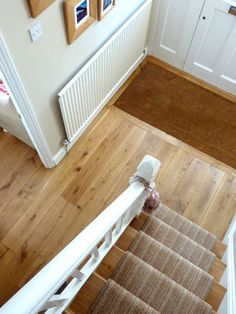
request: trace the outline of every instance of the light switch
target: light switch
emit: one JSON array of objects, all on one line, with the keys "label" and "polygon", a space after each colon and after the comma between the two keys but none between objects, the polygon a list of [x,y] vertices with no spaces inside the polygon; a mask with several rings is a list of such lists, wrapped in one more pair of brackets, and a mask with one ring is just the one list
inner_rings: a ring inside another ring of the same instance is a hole
[{"label": "light switch", "polygon": [[42,36],[43,32],[43,30],[41,22],[38,22],[33,25],[32,26],[29,30],[29,33],[32,41],[35,42],[37,39],[38,41],[38,38]]}]

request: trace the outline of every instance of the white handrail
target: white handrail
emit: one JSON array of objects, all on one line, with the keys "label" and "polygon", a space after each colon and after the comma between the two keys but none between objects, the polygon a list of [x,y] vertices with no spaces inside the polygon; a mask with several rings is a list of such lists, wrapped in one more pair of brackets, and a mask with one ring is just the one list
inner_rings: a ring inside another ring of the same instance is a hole
[{"label": "white handrail", "polygon": [[[48,313],[62,313],[70,304],[80,289],[86,281],[95,270],[135,216],[140,213],[147,196],[147,192],[143,184],[139,182],[134,182],[86,228],[73,240],[34,277],[0,309],[0,314],[22,314],[37,313],[44,310]],[[138,168],[136,175],[145,179],[149,184],[153,184],[158,170],[161,164],[156,158],[146,155]],[[66,283],[66,286],[60,294],[55,293]],[[79,266],[89,257],[90,257],[86,264],[81,267]]]}]

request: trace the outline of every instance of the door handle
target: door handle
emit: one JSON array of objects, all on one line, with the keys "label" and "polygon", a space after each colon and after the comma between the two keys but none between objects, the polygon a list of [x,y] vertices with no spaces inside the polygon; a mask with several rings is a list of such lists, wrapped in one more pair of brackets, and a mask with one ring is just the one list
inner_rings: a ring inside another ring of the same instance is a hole
[{"label": "door handle", "polygon": [[231,6],[228,13],[233,15],[236,16],[236,7],[235,6]]}]

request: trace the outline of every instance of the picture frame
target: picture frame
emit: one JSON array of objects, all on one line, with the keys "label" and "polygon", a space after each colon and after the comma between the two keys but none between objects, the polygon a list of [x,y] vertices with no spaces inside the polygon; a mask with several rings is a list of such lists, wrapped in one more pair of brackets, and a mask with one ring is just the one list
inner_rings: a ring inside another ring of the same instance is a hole
[{"label": "picture frame", "polygon": [[113,8],[114,8],[116,4],[116,0],[98,0],[98,18],[100,22]]},{"label": "picture frame", "polygon": [[66,24],[67,34],[68,43],[70,44],[74,42],[74,40],[78,38],[88,27],[96,21],[97,14],[96,13],[96,0],[64,0],[64,11]]},{"label": "picture frame", "polygon": [[54,2],[56,0],[28,0],[28,3],[30,11],[32,17],[35,18],[40,14]]}]

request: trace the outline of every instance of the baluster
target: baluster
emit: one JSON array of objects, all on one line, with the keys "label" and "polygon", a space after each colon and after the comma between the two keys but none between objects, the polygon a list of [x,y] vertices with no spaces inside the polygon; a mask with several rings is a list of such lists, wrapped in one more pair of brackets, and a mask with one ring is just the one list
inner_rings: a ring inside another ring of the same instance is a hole
[{"label": "baluster", "polygon": [[109,247],[111,245],[112,241],[112,229],[110,229],[106,235],[105,238],[105,242],[107,247]]},{"label": "baluster", "polygon": [[41,309],[41,311],[49,310],[50,309],[56,307],[62,306],[68,299],[69,298],[66,298],[60,295],[53,295],[49,300]]},{"label": "baluster", "polygon": [[131,208],[133,207],[129,207],[126,212],[125,215],[124,223],[125,221],[126,225],[129,221],[131,216]]},{"label": "baluster", "polygon": [[115,233],[118,234],[119,234],[122,228],[124,220],[124,215],[122,215],[119,219],[116,225],[116,228]]},{"label": "baluster", "polygon": [[99,259],[100,255],[97,247],[95,247],[91,252],[91,256],[97,261]]},{"label": "baluster", "polygon": [[77,270],[71,275],[71,276],[79,280],[79,281],[83,281],[86,277],[81,271]]}]

